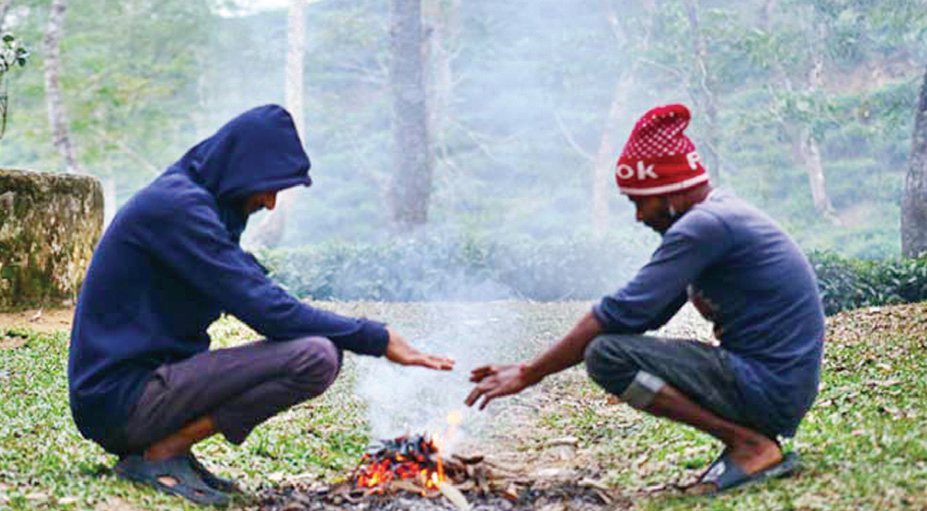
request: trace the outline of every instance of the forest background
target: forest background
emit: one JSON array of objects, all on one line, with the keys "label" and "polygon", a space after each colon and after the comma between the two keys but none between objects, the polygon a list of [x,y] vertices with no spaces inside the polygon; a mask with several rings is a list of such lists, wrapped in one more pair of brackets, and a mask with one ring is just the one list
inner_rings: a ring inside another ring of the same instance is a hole
[{"label": "forest background", "polygon": [[[633,209],[614,187],[613,166],[636,118],[653,106],[683,101],[694,113],[689,130],[716,185],[730,188],[777,219],[807,251],[826,250],[846,257],[880,260],[901,254],[901,212],[920,84],[927,64],[927,3],[923,0],[724,0],[526,0],[503,2],[484,0],[320,0],[293,6],[229,0],[88,0],[70,5],[58,28],[59,117],[49,122],[47,66],[51,13],[64,8],[63,0],[0,1],[2,25],[33,53],[27,65],[2,77],[9,96],[9,123],[0,147],[0,166],[57,172],[82,171],[102,179],[108,215],[192,146],[239,112],[267,102],[294,105],[287,95],[287,64],[295,11],[303,31],[299,65],[302,103],[295,115],[312,161],[314,185],[287,198],[285,228],[268,229],[269,215],[253,219],[245,245],[275,247],[262,255],[282,280],[309,296],[333,298],[429,297],[430,291],[388,293],[383,289],[430,282],[420,268],[468,268],[453,298],[528,296],[534,298],[585,298],[616,288],[654,249],[658,236],[635,224]],[[427,131],[416,142],[396,136],[403,117],[395,92],[413,73],[397,73],[397,31],[403,30],[396,8],[405,4],[420,22],[420,39],[411,41],[424,96],[417,106]],[[595,280],[586,287],[525,290],[542,282]],[[63,126],[71,147],[71,160],[55,145],[57,126]],[[410,174],[408,156],[422,151],[424,174]],[[370,270],[385,265],[419,268],[417,272]],[[493,278],[474,278],[474,272],[493,266]],[[519,269],[533,272],[528,284]]]}]

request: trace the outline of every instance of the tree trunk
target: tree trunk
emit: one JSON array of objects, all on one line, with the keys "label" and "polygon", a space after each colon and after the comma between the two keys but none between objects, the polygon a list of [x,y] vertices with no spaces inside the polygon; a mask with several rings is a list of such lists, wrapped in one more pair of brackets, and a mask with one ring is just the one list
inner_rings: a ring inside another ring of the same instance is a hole
[{"label": "tree trunk", "polygon": [[917,257],[927,252],[927,72],[925,72],[915,116],[915,123],[904,196],[902,206],[902,254],[906,257]]},{"label": "tree trunk", "polygon": [[68,133],[66,112],[62,101],[59,80],[60,41],[62,36],[67,0],[52,0],[47,28],[44,40],[45,60],[45,88],[49,120],[54,144],[62,158],[67,173],[83,173],[78,161]]},{"label": "tree trunk", "polygon": [[104,207],[103,222],[104,231],[114,217],[116,212],[116,186],[114,177],[111,173],[102,180],[103,203]]},{"label": "tree trunk", "polygon": [[0,31],[5,27],[5,23],[6,15],[10,8],[12,4],[12,0],[5,0],[0,2]]},{"label": "tree trunk", "polygon": [[614,174],[618,155],[616,150],[615,139],[619,130],[619,124],[623,117],[628,98],[628,93],[634,85],[633,70],[620,79],[616,85],[609,111],[594,161],[592,194],[593,226],[595,236],[600,237],[607,232],[609,225],[609,194],[614,192],[615,181]]},{"label": "tree trunk", "polygon": [[[826,190],[826,181],[820,151],[810,126],[803,126],[798,130],[792,130],[793,143],[796,144],[799,158],[806,170],[815,210],[833,224],[840,225],[840,220]],[[818,24],[818,32],[813,53],[813,64],[808,76],[808,93],[813,94],[821,86],[824,67],[823,52],[820,46],[827,36],[823,24]]]},{"label": "tree trunk", "polygon": [[693,95],[696,102],[705,117],[706,133],[704,143],[700,144],[699,150],[714,186],[720,185],[722,173],[720,159],[718,151],[720,140],[718,125],[718,114],[717,99],[714,92],[715,82],[708,70],[707,55],[707,47],[700,23],[698,0],[685,0],[685,7],[693,40],[696,71]]},{"label": "tree trunk", "polygon": [[[287,48],[287,56],[285,74],[285,87],[286,107],[291,115],[301,141],[305,148],[304,93],[305,20],[305,10],[306,0],[290,0],[288,15]],[[282,244],[286,230],[288,218],[292,210],[293,201],[298,190],[291,189],[282,191],[278,194],[276,207],[259,225],[252,239],[257,244],[269,247],[276,247]]]},{"label": "tree trunk", "polygon": [[[799,121],[796,126],[783,119],[782,127],[792,145],[792,151],[799,164],[805,168],[815,210],[834,225],[841,225],[842,223],[826,191],[826,179],[819,147],[814,137],[811,127]],[[821,32],[816,34],[812,54],[812,67],[807,77],[807,92],[812,95],[820,85],[824,66],[823,53],[819,47],[826,34]],[[776,0],[765,0],[759,12],[760,28],[767,33],[772,31],[772,14],[777,7]],[[791,94],[795,90],[792,81],[778,61],[775,65],[775,73],[782,89]],[[824,29],[812,21],[819,31]],[[812,17],[817,15],[812,13]]]},{"label": "tree trunk", "polygon": [[425,85],[425,64],[423,56],[424,37],[422,27],[421,0],[392,0],[390,40],[391,60],[389,70],[393,108],[393,125],[395,160],[395,173],[389,188],[388,199],[391,220],[396,230],[405,231],[427,223],[429,202],[432,189],[433,154],[429,138],[427,96]]},{"label": "tree trunk", "polygon": [[442,163],[454,167],[455,165],[451,159],[446,138],[447,128],[450,122],[452,102],[456,83],[453,68],[453,62],[457,55],[460,42],[460,12],[462,0],[450,0],[450,2],[438,4],[435,18],[434,31],[428,42],[431,50],[426,62],[434,62],[434,81],[428,95],[429,117],[430,121],[428,131],[433,137],[434,150]]},{"label": "tree trunk", "polygon": [[[602,236],[607,232],[609,225],[609,195],[615,192],[614,172],[619,149],[614,142],[618,142],[619,125],[625,115],[630,93],[633,89],[641,66],[639,59],[634,59],[626,74],[620,77],[615,86],[611,103],[594,161],[592,194],[593,226],[595,236]],[[646,53],[649,47],[653,29],[653,15],[654,9],[653,0],[646,2],[650,15],[645,37],[635,49],[638,53]],[[620,25],[619,18],[610,4],[606,2],[606,16],[616,36],[626,40],[628,37],[622,37],[625,32]]]},{"label": "tree trunk", "polygon": [[285,77],[285,84],[286,106],[290,113],[300,138],[304,142],[305,121],[304,116],[304,68],[305,46],[305,10],[306,0],[291,0],[288,15],[288,46]]},{"label": "tree trunk", "polygon": [[792,136],[793,150],[798,157],[801,164],[805,167],[808,178],[814,206],[816,211],[824,216],[827,220],[836,225],[842,224],[826,192],[826,181],[820,151],[818,146],[809,127],[803,127]]}]

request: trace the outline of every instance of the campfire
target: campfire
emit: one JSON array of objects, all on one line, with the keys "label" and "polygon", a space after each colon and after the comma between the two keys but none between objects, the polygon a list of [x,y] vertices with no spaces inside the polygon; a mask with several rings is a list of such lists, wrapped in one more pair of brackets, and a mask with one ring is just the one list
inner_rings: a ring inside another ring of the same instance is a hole
[{"label": "campfire", "polygon": [[[413,481],[419,486],[421,495],[427,495],[428,490],[439,490],[439,484],[445,480],[442,460],[434,440],[424,435],[416,435],[382,441],[366,453],[352,478],[357,488],[370,489],[382,493],[391,488],[394,481]],[[410,485],[403,485],[405,490]]]},{"label": "campfire", "polygon": [[599,482],[577,475],[565,480],[544,475],[527,474],[515,467],[498,464],[481,455],[442,454],[441,447],[447,444],[461,418],[458,411],[448,418],[451,428],[443,435],[415,434],[380,440],[370,446],[354,470],[336,485],[293,486],[280,492],[267,492],[262,510],[273,511],[327,511],[338,510],[427,511],[446,508],[437,501],[444,498],[459,510],[471,510],[471,504],[516,510],[535,509],[545,503],[570,502],[577,505],[576,509],[597,509],[612,502],[608,489]]}]

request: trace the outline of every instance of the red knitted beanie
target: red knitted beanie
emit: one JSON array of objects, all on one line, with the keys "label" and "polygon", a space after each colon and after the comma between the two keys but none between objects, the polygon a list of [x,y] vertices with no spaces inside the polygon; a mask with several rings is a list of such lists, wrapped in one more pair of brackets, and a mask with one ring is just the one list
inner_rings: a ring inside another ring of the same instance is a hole
[{"label": "red knitted beanie", "polygon": [[684,105],[676,104],[657,107],[649,111],[638,120],[618,161],[616,171],[616,180],[621,193],[631,196],[652,196],[669,194],[687,190],[708,182],[708,176],[700,161],[694,145],[683,132],[690,119],[690,112]]}]

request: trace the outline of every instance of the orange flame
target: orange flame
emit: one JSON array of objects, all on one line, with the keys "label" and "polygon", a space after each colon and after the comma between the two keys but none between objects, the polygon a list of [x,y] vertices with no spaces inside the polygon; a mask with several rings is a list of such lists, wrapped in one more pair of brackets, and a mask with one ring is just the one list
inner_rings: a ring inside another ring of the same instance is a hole
[{"label": "orange flame", "polygon": [[455,410],[449,414],[447,420],[450,426],[443,436],[439,432],[430,438],[418,437],[414,440],[404,437],[383,441],[384,446],[390,447],[382,449],[372,456],[368,453],[364,455],[356,473],[356,486],[360,488],[376,489],[380,492],[384,491],[387,484],[396,479],[407,479],[418,478],[423,487],[422,493],[424,496],[427,490],[438,490],[441,482],[445,481],[443,461],[439,451],[452,437],[456,428],[462,421],[462,412]]},{"label": "orange flame", "polygon": [[356,475],[356,486],[360,488],[378,489],[381,493],[389,482],[396,480],[419,478],[425,489],[437,489],[439,483],[445,480],[443,469],[443,463],[433,441],[429,441],[423,445],[425,453],[431,454],[430,459],[421,453],[415,453],[410,456],[405,456],[400,453],[378,454],[378,459],[372,459],[369,453],[364,455]]}]

